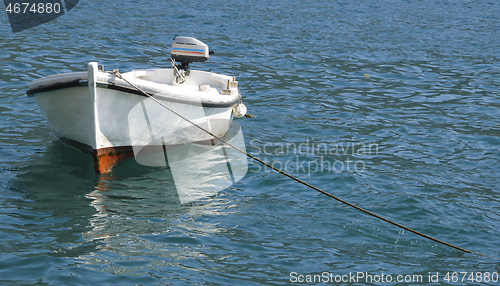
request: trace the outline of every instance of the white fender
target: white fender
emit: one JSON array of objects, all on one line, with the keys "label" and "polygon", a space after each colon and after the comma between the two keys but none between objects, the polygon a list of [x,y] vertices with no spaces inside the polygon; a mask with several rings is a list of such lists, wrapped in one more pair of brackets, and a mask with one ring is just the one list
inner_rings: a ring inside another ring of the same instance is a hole
[{"label": "white fender", "polygon": [[244,117],[247,112],[247,109],[245,105],[243,103],[239,103],[239,104],[233,107],[233,114],[238,118]]}]

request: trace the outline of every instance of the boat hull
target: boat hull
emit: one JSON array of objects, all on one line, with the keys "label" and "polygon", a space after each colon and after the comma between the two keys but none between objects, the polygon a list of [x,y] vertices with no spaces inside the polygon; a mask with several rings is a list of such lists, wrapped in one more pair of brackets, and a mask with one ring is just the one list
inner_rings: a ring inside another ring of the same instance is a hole
[{"label": "boat hull", "polygon": [[[97,64],[89,66],[87,82],[83,77],[78,80],[73,80],[73,85],[64,84],[57,88],[40,88],[31,94],[35,99],[50,128],[65,142],[91,155],[94,160],[94,166],[97,173],[109,173],[114,166],[130,158],[149,154],[193,142],[204,144],[214,142],[211,136],[162,106],[149,97],[142,95],[134,89],[112,88],[110,82],[104,83],[98,81],[97,72]],[[235,97],[236,101],[215,102],[208,104],[202,100],[181,100],[173,98],[169,94],[161,92],[152,96],[168,107],[217,136],[222,136],[227,132],[233,118],[233,108],[236,104],[241,103],[241,96]]]}]

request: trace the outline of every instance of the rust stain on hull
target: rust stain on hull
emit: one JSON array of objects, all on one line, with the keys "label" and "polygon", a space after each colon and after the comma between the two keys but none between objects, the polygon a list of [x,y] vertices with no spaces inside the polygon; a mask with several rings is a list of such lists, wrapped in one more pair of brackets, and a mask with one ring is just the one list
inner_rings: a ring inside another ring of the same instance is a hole
[{"label": "rust stain on hull", "polygon": [[108,147],[110,148],[105,148],[94,150],[93,151],[94,166],[96,173],[101,174],[106,174],[111,172],[114,167],[123,162],[129,159],[134,157],[134,153],[132,147]]}]

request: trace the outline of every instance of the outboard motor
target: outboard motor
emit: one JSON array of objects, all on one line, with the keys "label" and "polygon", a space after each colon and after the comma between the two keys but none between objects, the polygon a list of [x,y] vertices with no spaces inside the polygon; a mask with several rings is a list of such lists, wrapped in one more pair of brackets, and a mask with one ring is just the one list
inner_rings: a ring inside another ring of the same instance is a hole
[{"label": "outboard motor", "polygon": [[209,51],[209,46],[194,38],[188,37],[176,37],[173,42],[171,54],[171,57],[174,61],[182,63],[179,67],[180,69],[187,70],[189,69],[189,64],[193,62],[202,62],[208,60],[210,55],[214,53],[213,51]]}]

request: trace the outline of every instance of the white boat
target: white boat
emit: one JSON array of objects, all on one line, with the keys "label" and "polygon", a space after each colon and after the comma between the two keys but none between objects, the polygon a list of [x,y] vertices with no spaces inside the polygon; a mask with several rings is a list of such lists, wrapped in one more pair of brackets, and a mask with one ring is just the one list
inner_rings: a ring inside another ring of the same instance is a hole
[{"label": "white boat", "polygon": [[205,143],[214,142],[212,136],[194,127],[190,123],[163,107],[147,96],[151,96],[178,113],[217,136],[223,136],[227,131],[235,114],[238,118],[246,114],[246,108],[242,103],[242,97],[234,77],[204,71],[190,70],[189,63],[208,60],[210,52],[207,45],[195,39],[186,37],[176,37],[172,49],[172,68],[162,69],[139,69],[121,74],[122,80],[117,74],[99,69],[97,61],[89,63],[87,71],[54,75],[34,80],[30,85],[27,95],[34,97],[50,128],[65,142],[93,156],[96,173],[108,173],[118,164],[141,153],[146,154],[193,142]]}]

